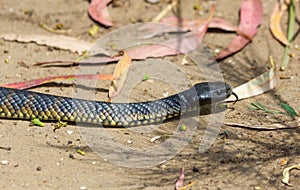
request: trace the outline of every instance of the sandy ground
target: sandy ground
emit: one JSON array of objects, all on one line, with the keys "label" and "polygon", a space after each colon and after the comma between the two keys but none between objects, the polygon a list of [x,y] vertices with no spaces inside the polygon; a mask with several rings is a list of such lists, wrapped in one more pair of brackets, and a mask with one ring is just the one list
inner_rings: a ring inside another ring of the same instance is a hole
[{"label": "sandy ground", "polygon": [[[7,189],[150,189],[174,189],[174,184],[180,174],[181,168],[185,166],[185,183],[196,181],[192,189],[299,189],[299,171],[295,170],[291,174],[290,180],[294,187],[287,187],[281,183],[283,164],[286,160],[288,165],[300,164],[299,154],[300,150],[298,143],[300,139],[299,130],[257,131],[227,127],[223,126],[220,131],[230,134],[225,141],[221,136],[218,136],[211,147],[202,154],[197,151],[205,130],[205,125],[200,125],[186,147],[172,158],[163,163],[145,168],[135,168],[125,159],[120,162],[127,167],[120,166],[96,153],[88,147],[79,126],[70,125],[53,133],[53,123],[46,123],[46,127],[32,126],[29,121],[9,120],[1,119],[0,124],[0,146],[11,150],[0,149],[0,160],[9,162],[0,166],[0,189]],[[137,21],[148,21],[152,18],[167,5],[167,0],[153,6],[138,0],[118,1],[108,7],[116,25],[111,28],[100,27],[100,32],[92,38],[88,33],[88,29],[95,23],[87,16],[88,1],[78,0],[50,0],[38,1],[30,0],[18,1],[0,0],[0,34],[6,33],[29,34],[51,34],[40,27],[39,23],[43,22],[50,26],[54,26],[58,23],[63,23],[63,27],[73,30],[69,35],[90,42],[94,42],[109,32]],[[76,67],[39,67],[33,66],[35,62],[57,60],[75,60],[79,55],[70,52],[37,45],[33,43],[25,44],[0,40],[1,84],[15,82],[51,76],[76,73]],[[271,55],[278,65],[282,58],[283,48],[271,35],[268,28],[268,19],[276,0],[263,1],[264,15],[264,21],[252,43],[242,51],[220,63],[226,81],[233,86],[237,86],[257,76],[267,70],[269,66],[268,60]],[[295,56],[291,60],[287,70],[277,74],[286,76],[286,79],[279,80],[276,89],[264,94],[229,106],[235,109],[228,109],[225,114],[226,121],[256,125],[265,125],[276,122],[289,121],[289,117],[271,115],[260,112],[249,111],[250,102],[258,101],[273,108],[279,108],[279,102],[287,102],[299,111],[300,102],[298,99],[300,83],[298,74],[300,70],[299,62],[300,58],[300,53],[299,49],[293,52]],[[169,134],[176,129],[176,121],[168,123],[149,133],[144,133],[143,127],[138,130],[104,128],[104,132],[112,136],[125,146],[139,148],[146,148],[154,145],[148,141],[155,135]],[[137,90],[133,91],[133,101],[158,98],[170,88],[154,81],[153,85],[146,83],[139,84]],[[224,18],[233,23],[238,23],[238,9],[241,1],[230,1],[230,8],[227,0],[216,1],[216,15]],[[205,39],[206,45],[212,49],[222,49],[229,43],[234,34],[210,32]],[[52,84],[31,90],[59,95],[72,96],[72,83],[63,81],[63,83]],[[193,2],[181,2],[181,13],[184,18],[198,18],[198,13],[192,9]],[[201,80],[193,66],[189,65],[179,65],[190,77],[195,84]],[[207,16],[211,5],[211,1],[203,1],[202,6],[204,16]],[[113,72],[114,65],[108,65],[104,72]],[[108,88],[110,82],[104,82],[99,85],[104,89]],[[106,99],[106,91],[98,93],[99,98]],[[87,154],[83,156],[75,151],[79,148]],[[200,121],[204,121],[210,116],[200,116]],[[299,37],[294,44],[300,45]],[[9,63],[4,62],[10,57]],[[164,141],[157,141],[156,145]]]}]

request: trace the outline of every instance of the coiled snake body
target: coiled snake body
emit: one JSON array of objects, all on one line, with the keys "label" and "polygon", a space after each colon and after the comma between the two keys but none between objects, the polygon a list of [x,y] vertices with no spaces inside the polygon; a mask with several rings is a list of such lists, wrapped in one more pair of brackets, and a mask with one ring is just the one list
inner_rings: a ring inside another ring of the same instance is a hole
[{"label": "coiled snake body", "polygon": [[57,120],[61,121],[80,122],[97,124],[105,126],[128,126],[145,125],[159,122],[185,114],[189,113],[196,109],[199,106],[205,105],[221,101],[229,97],[232,93],[231,87],[228,84],[220,82],[205,82],[197,84],[193,87],[177,94],[158,100],[134,103],[112,103],[97,101],[92,101],[81,99],[71,98],[40,93],[23,90],[19,90],[0,87],[0,118],[8,118],[23,119],[25,120],[37,118],[43,120],[53,121]]}]

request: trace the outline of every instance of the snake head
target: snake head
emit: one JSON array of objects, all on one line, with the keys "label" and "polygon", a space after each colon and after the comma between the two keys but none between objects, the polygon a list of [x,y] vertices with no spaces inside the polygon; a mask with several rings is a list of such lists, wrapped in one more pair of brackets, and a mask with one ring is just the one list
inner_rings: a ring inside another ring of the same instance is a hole
[{"label": "snake head", "polygon": [[198,99],[201,105],[209,104],[217,102],[224,100],[229,97],[232,93],[232,89],[231,86],[226,83],[222,82],[205,82],[194,85],[194,87],[197,93]]}]

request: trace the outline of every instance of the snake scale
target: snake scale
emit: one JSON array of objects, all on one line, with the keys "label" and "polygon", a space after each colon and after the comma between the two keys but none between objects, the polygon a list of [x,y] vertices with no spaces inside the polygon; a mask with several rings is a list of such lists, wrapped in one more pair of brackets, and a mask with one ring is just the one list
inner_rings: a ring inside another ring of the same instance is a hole
[{"label": "snake scale", "polygon": [[0,87],[0,117],[2,118],[27,120],[36,118],[47,121],[60,121],[77,122],[90,123],[104,126],[121,127],[144,125],[160,122],[186,114],[191,112],[200,106],[210,104],[224,100],[233,93],[231,88],[228,84],[221,82],[203,82],[195,85],[191,88],[174,95],[161,99],[150,101],[131,103],[113,103],[98,101],[93,101],[81,99],[71,98],[40,93],[24,90],[20,90]]}]

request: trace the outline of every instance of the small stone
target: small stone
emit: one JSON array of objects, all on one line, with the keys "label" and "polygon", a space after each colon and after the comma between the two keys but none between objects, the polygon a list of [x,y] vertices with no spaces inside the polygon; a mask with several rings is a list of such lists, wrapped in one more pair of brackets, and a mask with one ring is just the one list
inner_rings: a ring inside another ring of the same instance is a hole
[{"label": "small stone", "polygon": [[132,140],[127,140],[128,145],[129,144],[132,144],[133,143]]},{"label": "small stone", "polygon": [[73,154],[69,154],[69,158],[74,159],[75,159],[75,156]]},{"label": "small stone", "polygon": [[163,95],[164,97],[168,97],[169,96],[169,92],[167,92],[163,93]]},{"label": "small stone", "polygon": [[41,165],[40,167],[39,165],[36,169],[37,171],[41,171],[42,169]]},{"label": "small stone", "polygon": [[153,4],[159,3],[161,1],[159,0],[146,0],[146,2]]},{"label": "small stone", "polygon": [[71,130],[67,130],[67,132],[69,135],[73,134],[73,131]]},{"label": "small stone", "polygon": [[193,167],[192,171],[195,172],[199,172],[199,169],[197,167]]},{"label": "small stone", "polygon": [[215,53],[217,54],[220,53],[220,49],[215,49],[214,52]]},{"label": "small stone", "polygon": [[8,165],[9,161],[8,163],[8,160],[2,160],[1,163],[3,165]]},{"label": "small stone", "polygon": [[59,135],[54,135],[53,137],[54,139],[58,139],[59,137]]},{"label": "small stone", "polygon": [[82,186],[81,185],[80,190],[86,190],[87,189],[86,186]]}]

